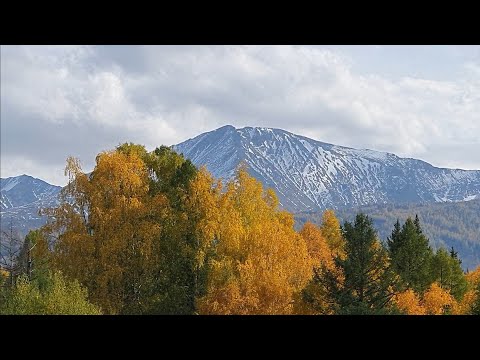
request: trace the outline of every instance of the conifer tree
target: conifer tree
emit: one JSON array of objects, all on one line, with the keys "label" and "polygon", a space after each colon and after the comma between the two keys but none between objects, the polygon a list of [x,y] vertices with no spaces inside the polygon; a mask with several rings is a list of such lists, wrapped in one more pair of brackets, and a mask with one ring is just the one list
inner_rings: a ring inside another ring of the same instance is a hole
[{"label": "conifer tree", "polygon": [[424,236],[417,216],[414,222],[409,217],[400,230],[400,224],[398,220],[395,224],[391,236],[387,239],[387,244],[393,270],[401,277],[405,288],[411,288],[417,292],[423,292],[434,280],[431,275],[431,262],[433,254],[428,242],[428,239]]},{"label": "conifer tree", "polygon": [[343,229],[344,238],[346,242],[345,250],[346,258],[342,259],[339,255],[335,259],[336,266],[342,271],[344,279],[341,285],[338,280],[338,276],[331,271],[326,271],[324,278],[317,277],[316,281],[326,281],[326,285],[330,292],[333,302],[337,304],[336,312],[340,314],[377,314],[390,312],[388,305],[394,294],[392,287],[395,276],[389,267],[387,254],[377,239],[376,233],[370,218],[363,214],[357,214],[354,223],[345,222]]},{"label": "conifer tree", "polygon": [[461,267],[460,260],[456,257],[455,253],[450,253],[443,248],[439,248],[436,253],[433,260],[432,273],[441,288],[448,290],[457,300],[461,299],[468,289],[468,284],[464,273]]}]

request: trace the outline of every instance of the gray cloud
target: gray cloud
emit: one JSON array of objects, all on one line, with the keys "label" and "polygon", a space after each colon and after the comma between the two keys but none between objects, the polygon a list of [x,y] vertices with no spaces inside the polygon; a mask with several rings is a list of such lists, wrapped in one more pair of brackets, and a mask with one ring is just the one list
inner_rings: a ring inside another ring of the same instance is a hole
[{"label": "gray cloud", "polygon": [[[79,156],[86,170],[93,168],[95,155],[124,141],[132,141],[144,144],[150,149],[161,144],[170,145],[223,125],[277,127],[335,144],[394,152],[401,156],[421,158],[437,166],[480,169],[480,120],[480,52],[478,47],[400,47],[220,46],[1,46],[1,177],[27,173],[57,184],[66,183],[62,174],[66,155]],[[394,54],[405,58],[408,54],[412,56],[410,74],[404,65],[395,65]],[[372,56],[373,67],[365,61]],[[429,69],[427,59],[436,64]]]}]

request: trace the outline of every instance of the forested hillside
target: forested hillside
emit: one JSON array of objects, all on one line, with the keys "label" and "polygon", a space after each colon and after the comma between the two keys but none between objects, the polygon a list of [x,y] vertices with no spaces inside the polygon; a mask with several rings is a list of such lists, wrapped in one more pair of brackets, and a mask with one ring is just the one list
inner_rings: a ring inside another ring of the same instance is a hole
[{"label": "forested hillside", "polygon": [[[464,269],[472,269],[480,264],[480,199],[466,202],[393,205],[379,205],[349,209],[341,209],[336,212],[339,219],[351,221],[358,212],[363,212],[372,218],[381,239],[385,240],[390,233],[393,225],[397,219],[404,221],[410,216],[414,217],[417,213],[422,223],[424,231],[434,248],[445,247],[449,249],[453,246],[462,259],[462,265]],[[307,220],[318,224],[321,220],[322,212],[296,213],[297,228],[301,227]]]}]

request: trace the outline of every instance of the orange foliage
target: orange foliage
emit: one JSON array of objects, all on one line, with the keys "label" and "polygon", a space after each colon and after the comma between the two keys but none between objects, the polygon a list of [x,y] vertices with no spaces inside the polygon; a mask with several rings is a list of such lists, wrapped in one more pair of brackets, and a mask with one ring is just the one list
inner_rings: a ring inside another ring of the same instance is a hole
[{"label": "orange foliage", "polygon": [[466,276],[467,281],[471,287],[474,287],[480,284],[480,266],[478,266],[475,270],[467,273]]},{"label": "orange foliage", "polygon": [[464,295],[462,299],[458,303],[454,304],[452,313],[458,315],[465,315],[470,314],[472,307],[475,302],[477,298],[477,294],[475,290],[468,290]]},{"label": "orange foliage", "polygon": [[438,283],[433,283],[430,287],[424,294],[422,304],[426,311],[426,314],[433,315],[441,315],[447,313],[449,309],[453,309],[457,305],[455,300],[453,296],[448,291],[441,288]]},{"label": "orange foliage", "polygon": [[277,209],[278,200],[272,191],[264,191],[260,182],[249,176],[245,169],[240,169],[235,180],[229,183],[225,192],[218,196],[217,207],[212,207],[210,211],[215,212],[219,211],[219,222],[214,227],[214,253],[209,261],[209,274],[207,282],[207,293],[197,301],[199,312],[205,314],[288,314],[292,312],[294,295],[302,289],[311,276],[311,262],[305,242],[293,229],[293,216]]},{"label": "orange foliage", "polygon": [[58,234],[54,256],[54,264],[69,277],[77,279],[88,288],[92,301],[100,305],[106,313],[118,313],[126,302],[136,302],[145,277],[140,276],[156,263],[152,243],[161,231],[158,221],[150,220],[164,217],[168,202],[163,195],[148,196],[149,185],[148,172],[142,159],[134,152],[127,154],[115,151],[101,153],[97,157],[97,164],[90,177],[82,172],[78,160],[68,158],[66,172],[70,177],[70,182],[65,191],[65,196],[72,197],[77,201],[72,205],[65,202],[58,208],[49,211],[54,220],[44,230],[51,235]]},{"label": "orange foliage", "polygon": [[322,216],[322,224],[320,229],[330,248],[334,254],[343,255],[344,251],[345,241],[341,233],[340,224],[338,219],[335,215],[334,210],[326,210]]},{"label": "orange foliage", "polygon": [[306,243],[308,252],[313,261],[313,267],[319,267],[324,266],[329,270],[333,269],[334,264],[332,252],[329,247],[325,238],[320,230],[313,223],[307,222],[303,227],[300,234]]},{"label": "orange foliage", "polygon": [[407,290],[394,296],[393,301],[399,309],[409,315],[422,315],[426,314],[426,310],[421,306],[420,301],[417,295],[411,288]]}]

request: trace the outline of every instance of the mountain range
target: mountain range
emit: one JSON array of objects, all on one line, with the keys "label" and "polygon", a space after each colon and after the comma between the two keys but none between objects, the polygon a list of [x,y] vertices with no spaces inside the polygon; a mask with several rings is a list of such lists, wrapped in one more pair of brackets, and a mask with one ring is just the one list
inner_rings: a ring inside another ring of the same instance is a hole
[{"label": "mountain range", "polygon": [[[174,150],[182,154],[198,166],[205,166],[216,177],[228,180],[233,177],[238,166],[245,162],[250,174],[262,182],[264,186],[273,188],[278,195],[281,207],[295,213],[299,224],[318,215],[327,208],[334,208],[342,219],[350,219],[354,211],[365,211],[373,216],[382,237],[387,235],[397,214],[401,219],[418,211],[415,206],[439,205],[419,212],[433,243],[459,249],[459,255],[466,258],[470,267],[480,262],[480,229],[474,221],[480,200],[480,171],[439,168],[420,160],[399,157],[393,154],[365,149],[356,149],[325,143],[279,129],[246,127],[240,129],[227,125],[216,130],[208,132],[173,146]],[[5,232],[11,224],[23,237],[29,230],[42,226],[46,219],[38,215],[39,208],[56,206],[61,188],[27,175],[20,176],[0,179],[0,229]],[[450,226],[445,219],[443,227],[438,224],[438,216],[428,216],[432,214],[448,214],[449,219],[458,213],[455,226]],[[470,207],[462,206],[466,202],[470,203]]]},{"label": "mountain range", "polygon": [[282,207],[292,212],[323,210],[327,208],[336,209],[376,204],[389,204],[468,201],[480,197],[480,171],[438,168],[420,160],[399,157],[394,154],[365,149],[356,149],[325,143],[279,129],[246,127],[240,129],[227,125],[216,130],[205,133],[174,146],[175,150],[191,160],[197,166],[205,166],[214,176],[228,180],[234,175],[236,169],[241,162],[245,163],[249,169],[250,174],[262,182],[265,186],[275,189]]}]

